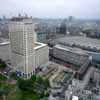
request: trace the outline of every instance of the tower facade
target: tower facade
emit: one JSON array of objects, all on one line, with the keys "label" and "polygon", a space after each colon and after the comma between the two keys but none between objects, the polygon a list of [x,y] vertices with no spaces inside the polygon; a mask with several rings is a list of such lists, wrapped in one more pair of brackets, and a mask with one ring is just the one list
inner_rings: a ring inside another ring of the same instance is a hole
[{"label": "tower facade", "polygon": [[[9,25],[10,40],[11,46],[12,57],[11,57],[12,59],[11,60],[13,69],[17,72],[18,75],[24,77],[24,78],[28,78],[32,76],[35,71],[35,69],[37,66],[36,62],[38,61],[35,60],[39,60],[40,62],[40,58],[36,59],[37,58],[36,55],[38,56],[42,53],[42,49],[38,50],[41,51],[39,55],[35,54],[37,53],[37,48],[39,49],[38,45],[37,47],[36,44],[36,34],[34,30],[34,25],[32,21],[32,19],[20,19],[22,20],[17,19],[12,21],[11,22]],[[38,66],[46,62],[47,60],[48,62],[48,48],[46,44],[45,46],[41,46],[47,50],[46,56],[47,55],[44,59],[44,61],[40,63],[38,62]]]}]

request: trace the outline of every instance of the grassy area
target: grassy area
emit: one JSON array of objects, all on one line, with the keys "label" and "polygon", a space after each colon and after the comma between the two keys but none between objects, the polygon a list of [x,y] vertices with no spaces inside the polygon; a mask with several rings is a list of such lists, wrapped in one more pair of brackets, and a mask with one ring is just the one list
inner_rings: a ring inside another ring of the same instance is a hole
[{"label": "grassy area", "polygon": [[37,95],[33,93],[26,92],[22,92],[19,88],[15,87],[13,91],[13,92],[10,93],[8,97],[8,100],[40,100],[38,96],[39,95]]},{"label": "grassy area", "polygon": [[4,81],[7,80],[7,77],[4,76],[0,74],[0,81]]}]

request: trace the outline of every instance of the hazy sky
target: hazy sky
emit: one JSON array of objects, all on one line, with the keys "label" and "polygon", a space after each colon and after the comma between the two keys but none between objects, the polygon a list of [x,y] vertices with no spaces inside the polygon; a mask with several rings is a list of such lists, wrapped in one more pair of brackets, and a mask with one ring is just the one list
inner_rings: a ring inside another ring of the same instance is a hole
[{"label": "hazy sky", "polygon": [[99,18],[100,20],[100,0],[0,0],[0,16],[7,15],[7,16],[11,16],[18,15],[18,13],[24,13],[22,14],[27,13],[29,15],[31,15],[35,17],[50,17],[54,18],[61,17],[66,17],[71,15],[73,16],[84,18]]}]

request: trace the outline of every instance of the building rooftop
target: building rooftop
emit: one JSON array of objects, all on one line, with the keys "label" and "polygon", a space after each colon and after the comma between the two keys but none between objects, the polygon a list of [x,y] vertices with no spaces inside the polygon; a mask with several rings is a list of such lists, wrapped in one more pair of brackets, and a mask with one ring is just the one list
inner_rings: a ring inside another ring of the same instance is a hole
[{"label": "building rooftop", "polygon": [[34,48],[35,50],[45,46],[46,46],[48,45],[43,43],[37,42],[35,42],[35,47]]},{"label": "building rooftop", "polygon": [[59,44],[54,47],[56,47],[63,50],[74,53],[81,55],[84,55],[87,56],[85,55],[89,56],[86,54],[87,53],[82,50],[78,48],[75,48],[74,46],[74,48],[62,45]]},{"label": "building rooftop", "polygon": [[70,45],[75,45],[79,46],[93,49],[94,48],[98,50],[100,50],[100,40],[98,39],[94,39],[86,37],[80,36],[69,36],[62,38],[56,40],[60,43],[64,43]]}]

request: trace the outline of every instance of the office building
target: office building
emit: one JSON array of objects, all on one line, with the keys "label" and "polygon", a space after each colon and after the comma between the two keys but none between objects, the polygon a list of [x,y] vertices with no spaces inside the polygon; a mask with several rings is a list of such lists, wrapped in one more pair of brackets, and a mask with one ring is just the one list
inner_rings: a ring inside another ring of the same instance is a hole
[{"label": "office building", "polygon": [[35,31],[35,24],[34,24],[32,19],[30,18],[25,18],[19,17],[17,18],[12,18],[10,23],[9,26],[10,40],[11,44],[12,60],[11,58],[12,62],[12,66],[15,71],[16,71],[17,75],[18,75],[24,78],[30,78],[35,72],[36,68],[37,68],[41,65],[47,63],[49,59],[48,56],[49,51],[48,50],[48,46],[45,44],[37,42],[37,37]]}]

